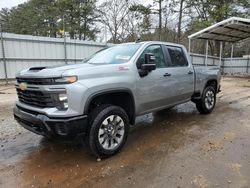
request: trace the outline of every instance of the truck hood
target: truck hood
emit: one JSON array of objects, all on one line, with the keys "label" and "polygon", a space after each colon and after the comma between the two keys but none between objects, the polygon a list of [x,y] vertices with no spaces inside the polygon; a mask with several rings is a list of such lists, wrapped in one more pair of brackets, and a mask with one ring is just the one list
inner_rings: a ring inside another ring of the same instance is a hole
[{"label": "truck hood", "polygon": [[127,64],[95,64],[81,63],[83,64],[65,65],[58,66],[40,67],[35,67],[21,71],[16,75],[16,77],[23,78],[49,78],[56,77],[71,76],[75,75],[82,79],[88,79],[100,77],[112,77],[118,75],[116,74],[120,75],[122,71],[124,73],[129,71],[131,67]]},{"label": "truck hood", "polygon": [[75,71],[73,70],[78,69],[83,69],[87,72],[88,69],[92,69],[92,68],[97,66],[95,65],[85,63],[83,64],[65,65],[54,66],[42,67],[34,67],[27,69],[21,71],[17,73],[16,77],[35,78],[39,78],[56,77],[60,77],[64,74],[63,73],[69,70]]}]

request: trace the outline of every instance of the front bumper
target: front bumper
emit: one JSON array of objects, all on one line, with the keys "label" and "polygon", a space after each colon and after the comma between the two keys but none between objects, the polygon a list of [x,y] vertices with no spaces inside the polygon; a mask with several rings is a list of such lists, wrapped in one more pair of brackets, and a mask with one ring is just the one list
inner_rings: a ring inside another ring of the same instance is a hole
[{"label": "front bumper", "polygon": [[40,135],[52,137],[56,136],[65,137],[74,137],[78,135],[83,134],[86,132],[87,128],[87,115],[77,116],[78,117],[62,118],[51,118],[43,114],[42,114],[32,111],[23,108],[16,105],[14,108],[14,116],[17,122],[25,128],[35,133]]}]

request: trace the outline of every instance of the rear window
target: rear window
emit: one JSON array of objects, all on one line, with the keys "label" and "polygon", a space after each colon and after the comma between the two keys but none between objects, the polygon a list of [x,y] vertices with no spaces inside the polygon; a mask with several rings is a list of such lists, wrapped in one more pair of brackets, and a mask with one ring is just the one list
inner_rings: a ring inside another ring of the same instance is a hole
[{"label": "rear window", "polygon": [[188,63],[184,53],[181,47],[167,46],[166,45],[166,49],[170,57],[171,61],[170,66],[175,67],[179,67],[188,66]]}]

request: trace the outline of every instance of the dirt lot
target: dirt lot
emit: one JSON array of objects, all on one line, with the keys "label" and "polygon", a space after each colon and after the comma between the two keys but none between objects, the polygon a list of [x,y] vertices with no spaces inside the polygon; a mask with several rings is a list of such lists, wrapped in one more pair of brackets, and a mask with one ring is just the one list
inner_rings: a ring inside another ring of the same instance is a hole
[{"label": "dirt lot", "polygon": [[217,107],[211,115],[202,115],[198,114],[193,104],[189,103],[164,111],[138,118],[137,125],[132,128],[128,141],[121,153],[111,158],[97,162],[95,158],[88,153],[87,149],[82,147],[76,142],[66,143],[50,141],[25,130],[14,121],[12,115],[12,109],[16,96],[13,86],[0,86],[0,187],[127,187],[196,187],[200,188],[211,187],[250,187],[250,79],[224,78],[222,82],[222,91],[218,96]]}]

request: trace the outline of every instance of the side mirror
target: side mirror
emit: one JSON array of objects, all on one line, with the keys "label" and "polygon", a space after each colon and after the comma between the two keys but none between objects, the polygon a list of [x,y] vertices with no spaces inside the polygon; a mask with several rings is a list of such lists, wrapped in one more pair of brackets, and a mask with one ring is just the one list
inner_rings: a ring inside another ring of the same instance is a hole
[{"label": "side mirror", "polygon": [[154,54],[148,53],[147,52],[144,56],[144,63],[143,61],[139,61],[137,62],[137,66],[139,70],[139,75],[142,77],[144,77],[148,75],[150,71],[151,71],[156,69],[155,58]]},{"label": "side mirror", "polygon": [[145,64],[155,64],[155,62],[156,58],[155,58],[154,54],[148,53],[146,53],[144,58],[145,60]]},{"label": "side mirror", "polygon": [[150,63],[152,64],[142,64],[141,69],[147,71],[151,71],[156,69],[156,64],[154,63]]},{"label": "side mirror", "polygon": [[151,71],[156,69],[155,58],[155,56],[154,55],[150,53],[146,53],[145,56],[145,62],[141,65],[141,69],[147,71]]}]

